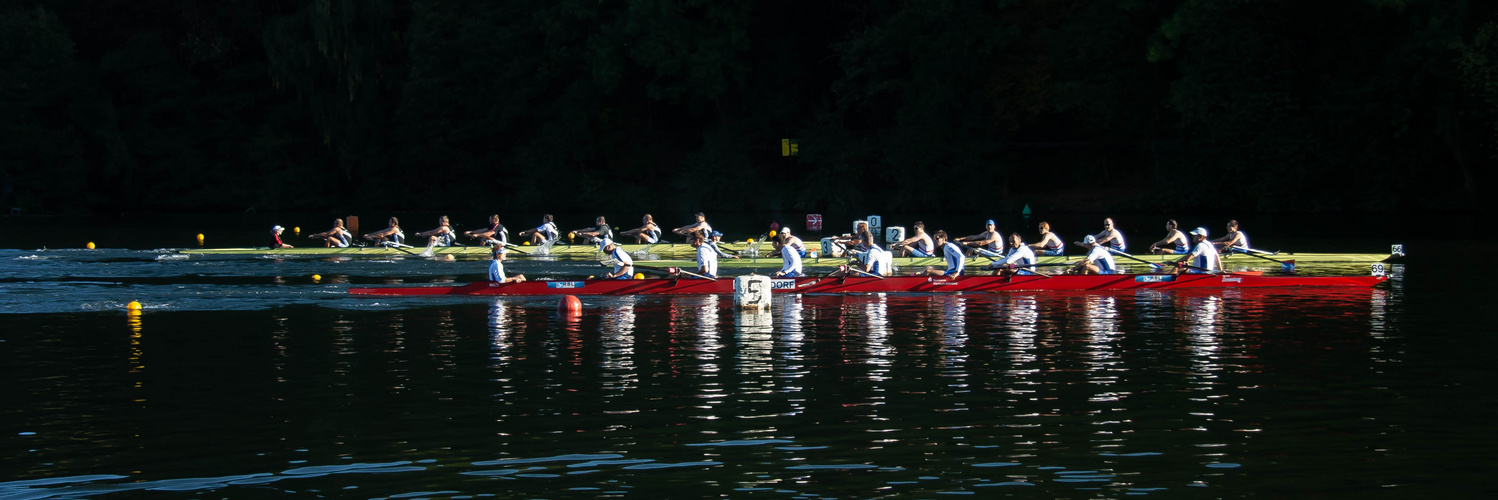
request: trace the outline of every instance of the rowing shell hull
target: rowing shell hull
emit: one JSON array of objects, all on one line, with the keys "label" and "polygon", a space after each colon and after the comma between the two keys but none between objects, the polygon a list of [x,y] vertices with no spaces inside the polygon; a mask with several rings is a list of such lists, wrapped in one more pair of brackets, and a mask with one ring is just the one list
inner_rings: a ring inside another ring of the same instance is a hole
[{"label": "rowing shell hull", "polygon": [[[340,256],[373,257],[407,256],[424,252],[426,247],[415,247],[401,249],[371,246],[342,248],[315,247],[282,249],[261,248],[237,248],[191,249],[179,250],[180,254],[197,255],[307,256]],[[533,246],[512,247],[511,256],[552,256],[560,259],[595,260],[603,257],[596,245],[567,245],[557,244],[543,253]],[[687,243],[649,245],[633,244],[620,245],[630,254],[653,255],[659,258],[680,259],[696,256],[696,249]],[[475,246],[432,247],[432,255],[466,255],[488,257],[491,251],[489,247]],[[719,247],[736,253],[756,246],[745,242],[722,243]]]},{"label": "rowing shell hull", "polygon": [[[814,293],[837,294],[860,293],[924,293],[1070,291],[1101,291],[1151,289],[1292,287],[1370,287],[1386,281],[1386,277],[1366,276],[1304,277],[1296,276],[1198,275],[1130,274],[1126,275],[1069,275],[1053,276],[1023,275],[1010,278],[995,276],[965,276],[954,279],[904,276],[881,279],[868,277],[772,279],[772,292],[777,293]],[[348,292],[353,295],[386,296],[490,295],[513,296],[578,295],[725,295],[734,293],[732,280],[681,279],[595,280],[531,281],[505,284],[482,282],[460,286],[352,288]]]},{"label": "rowing shell hull", "polygon": [[[1294,260],[1296,265],[1343,263],[1373,263],[1390,261],[1393,257],[1388,254],[1351,254],[1304,253],[1293,255],[1278,255],[1270,258],[1281,261]],[[782,265],[782,259],[776,258],[762,258],[718,259],[718,268],[779,269]],[[944,269],[947,263],[940,257],[897,257],[892,259],[893,264],[898,268],[918,269],[928,267]],[[696,268],[696,261],[669,259],[665,260],[636,260],[635,264],[644,266],[663,267]],[[1281,265],[1268,260],[1240,254],[1222,257],[1225,265]],[[803,259],[803,268],[824,268],[847,264],[848,258],[829,258],[811,259]],[[1039,264],[1058,264],[1080,260],[1083,256],[1041,256],[1035,262]],[[1153,263],[1175,262],[1182,255],[1138,255],[1140,259]],[[964,264],[970,268],[979,268],[987,266],[995,261],[982,257],[968,257]],[[1114,261],[1121,265],[1144,265],[1116,255]]]}]

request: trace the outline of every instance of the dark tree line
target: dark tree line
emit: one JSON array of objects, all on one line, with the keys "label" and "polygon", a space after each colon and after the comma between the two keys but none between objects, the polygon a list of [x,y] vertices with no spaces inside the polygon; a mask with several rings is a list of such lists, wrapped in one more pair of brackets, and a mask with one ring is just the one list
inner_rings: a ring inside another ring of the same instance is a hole
[{"label": "dark tree line", "polygon": [[[4,204],[34,213],[118,210],[195,210],[486,209],[497,206],[556,210],[807,210],[962,211],[1029,204],[1043,210],[1232,208],[1239,211],[1477,209],[1493,182],[1491,165],[1498,150],[1498,13],[1486,3],[1455,0],[1136,0],[880,1],[536,0],[0,0],[0,169]],[[799,155],[782,157],[781,139],[795,139]]]}]

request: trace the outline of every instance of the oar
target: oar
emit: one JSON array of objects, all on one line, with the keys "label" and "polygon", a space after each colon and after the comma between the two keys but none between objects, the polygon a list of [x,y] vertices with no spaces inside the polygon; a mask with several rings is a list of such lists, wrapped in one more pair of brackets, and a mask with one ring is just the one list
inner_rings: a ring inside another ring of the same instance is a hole
[{"label": "oar", "polygon": [[1292,259],[1283,261],[1275,259],[1256,253],[1248,251],[1243,251],[1237,248],[1230,247],[1230,253],[1239,253],[1274,262],[1279,263],[1284,270],[1295,270],[1295,260]]},{"label": "oar", "polygon": [[1134,256],[1125,252],[1108,247],[1109,252],[1142,263],[1147,264],[1156,269],[1162,267],[1161,264],[1147,261]]},{"label": "oar", "polygon": [[852,271],[866,276],[871,277],[877,278],[882,280],[886,277],[875,274],[866,272],[862,270],[855,267],[848,267],[847,269]]}]

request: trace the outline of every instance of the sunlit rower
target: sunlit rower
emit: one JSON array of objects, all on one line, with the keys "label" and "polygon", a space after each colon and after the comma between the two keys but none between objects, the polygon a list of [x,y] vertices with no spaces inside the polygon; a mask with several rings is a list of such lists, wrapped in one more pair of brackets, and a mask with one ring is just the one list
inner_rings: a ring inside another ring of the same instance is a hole
[{"label": "sunlit rower", "polygon": [[931,257],[935,255],[935,246],[932,239],[924,230],[924,223],[921,221],[916,221],[913,225],[914,234],[910,237],[895,243],[891,245],[891,252],[900,256],[923,257]]},{"label": "sunlit rower", "polygon": [[348,247],[352,239],[352,235],[345,229],[343,219],[335,219],[333,227],[327,231],[308,235],[309,239],[321,240],[325,243],[325,247],[335,247],[344,248]]},{"label": "sunlit rower", "polygon": [[382,246],[396,246],[403,245],[405,236],[396,217],[390,217],[388,221],[388,227],[379,231],[364,234],[362,237],[367,240],[374,242]]},{"label": "sunlit rower", "polygon": [[739,256],[725,252],[720,246],[722,242],[722,233],[718,231],[713,231],[709,233],[709,239],[706,243],[716,255],[719,258],[739,259]]},{"label": "sunlit rower", "polygon": [[1246,234],[1240,230],[1238,221],[1231,220],[1226,224],[1227,234],[1222,237],[1211,240],[1220,252],[1224,252],[1228,253],[1236,251],[1242,253],[1247,253],[1249,248],[1249,243]]},{"label": "sunlit rower", "polygon": [[1050,225],[1044,221],[1039,223],[1039,229],[1041,236],[1040,242],[1028,245],[1031,249],[1039,254],[1051,256],[1057,256],[1065,254],[1064,244],[1060,237],[1054,233],[1050,231]]},{"label": "sunlit rower", "polygon": [[804,276],[802,266],[801,254],[792,247],[790,247],[791,241],[794,237],[787,232],[781,232],[775,237],[774,244],[777,252],[779,251],[783,261],[782,269],[773,274],[777,277],[799,277]]},{"label": "sunlit rower", "polygon": [[1150,252],[1153,254],[1183,254],[1187,252],[1188,244],[1188,239],[1178,228],[1177,222],[1173,219],[1169,219],[1166,224],[1166,228],[1167,232],[1163,239],[1150,245]]},{"label": "sunlit rower", "polygon": [[1188,273],[1208,273],[1222,269],[1220,256],[1212,242],[1207,241],[1208,233],[1205,228],[1199,227],[1191,232],[1194,244],[1191,251],[1180,259],[1176,261],[1178,265],[1183,264],[1188,264],[1195,267],[1187,270]]},{"label": "sunlit rower", "polygon": [[463,235],[480,240],[481,244],[487,246],[503,246],[508,244],[507,231],[501,223],[498,214],[493,214],[488,219],[489,223],[488,227],[466,231]]},{"label": "sunlit rower", "polygon": [[659,226],[653,221],[653,217],[649,214],[645,214],[642,219],[642,226],[621,232],[620,236],[635,238],[636,244],[653,244],[658,242],[662,232]]},{"label": "sunlit rower", "polygon": [[1095,236],[1097,245],[1104,246],[1116,251],[1123,252],[1127,248],[1125,242],[1124,237],[1119,230],[1115,228],[1113,219],[1109,218],[1105,218],[1102,231]]},{"label": "sunlit rower", "polygon": [[865,273],[878,276],[889,276],[892,271],[892,255],[875,244],[870,233],[865,232],[865,237],[860,239],[858,261],[861,265]]},{"label": "sunlit rower", "polygon": [[549,241],[554,241],[560,237],[560,232],[551,214],[545,214],[543,217],[543,224],[535,228],[522,231],[517,235],[523,238],[528,238],[532,244],[539,245]]},{"label": "sunlit rower", "polygon": [[619,243],[610,241],[605,247],[604,252],[614,263],[613,271],[604,275],[604,279],[631,279],[633,275],[633,264],[632,259]]},{"label": "sunlit rower", "polygon": [[696,262],[698,266],[698,274],[710,278],[716,278],[717,264],[717,254],[713,246],[699,233],[693,232],[690,237],[692,246],[696,249]]},{"label": "sunlit rower", "polygon": [[991,257],[1003,257],[1004,244],[1000,234],[996,229],[995,221],[991,219],[985,222],[985,230],[977,234],[964,237],[959,240],[965,245],[972,248],[975,254]]},{"label": "sunlit rower", "polygon": [[701,212],[694,213],[695,222],[672,230],[674,234],[686,236],[690,236],[694,233],[700,235],[704,241],[707,241],[713,231],[711,226],[706,220],[705,214]]},{"label": "sunlit rower", "polygon": [[583,238],[583,243],[592,244],[598,244],[599,251],[603,251],[604,247],[609,243],[613,241],[613,235],[612,230],[607,223],[604,216],[600,216],[595,219],[595,226],[590,228],[575,230],[569,233],[569,239],[574,236]]},{"label": "sunlit rower", "polygon": [[1084,248],[1088,249],[1088,253],[1084,259],[1068,270],[1069,274],[1112,274],[1117,272],[1117,267],[1108,248],[1100,244],[1094,235],[1087,235],[1081,243]]},{"label": "sunlit rower", "polygon": [[996,269],[1010,273],[1033,274],[1036,261],[1036,256],[1031,248],[1023,243],[1021,234],[1012,232],[1009,238],[1010,250],[1006,257],[989,265],[989,269]]},{"label": "sunlit rower", "polygon": [[450,226],[448,217],[445,215],[439,217],[439,226],[431,230],[421,232],[414,235],[420,238],[427,238],[427,247],[430,248],[436,246],[446,247],[451,245],[456,241],[456,237]]},{"label": "sunlit rower", "polygon": [[492,252],[492,260],[489,269],[489,281],[499,283],[510,283],[527,281],[524,275],[506,276],[503,265],[507,251],[503,246],[495,246]]}]

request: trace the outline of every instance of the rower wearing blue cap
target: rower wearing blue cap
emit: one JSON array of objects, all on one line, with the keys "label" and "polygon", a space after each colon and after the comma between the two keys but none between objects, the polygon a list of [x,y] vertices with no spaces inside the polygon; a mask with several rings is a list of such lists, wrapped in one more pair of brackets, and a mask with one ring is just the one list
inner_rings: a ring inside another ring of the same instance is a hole
[{"label": "rower wearing blue cap", "polygon": [[510,283],[527,281],[524,275],[506,276],[503,265],[507,251],[504,246],[495,246],[492,252],[492,260],[489,269],[489,281],[499,283]]},{"label": "rower wearing blue cap", "polygon": [[736,255],[727,253],[719,247],[723,234],[720,232],[715,230],[708,233],[709,239],[705,242],[718,257],[735,259],[740,258]]},{"label": "rower wearing blue cap", "polygon": [[974,254],[992,257],[1003,257],[1003,250],[1004,246],[1002,238],[1000,234],[996,229],[995,221],[990,219],[985,222],[985,230],[977,234],[964,237],[958,240],[967,246],[973,248]]}]

